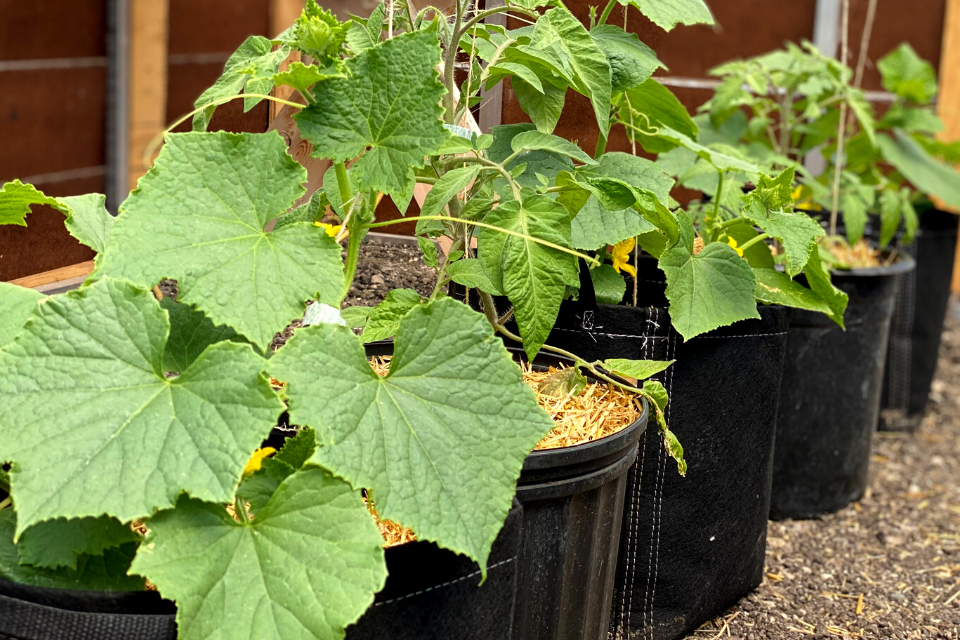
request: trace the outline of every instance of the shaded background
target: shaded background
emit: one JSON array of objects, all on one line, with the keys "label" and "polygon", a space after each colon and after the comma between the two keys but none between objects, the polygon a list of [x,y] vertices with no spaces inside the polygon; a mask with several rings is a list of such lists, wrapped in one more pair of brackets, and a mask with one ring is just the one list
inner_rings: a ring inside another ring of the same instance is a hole
[{"label": "shaded background", "polygon": [[[114,209],[144,169],[141,152],[158,130],[193,108],[193,101],[218,77],[229,54],[250,34],[275,36],[298,16],[301,0],[0,0],[0,183],[19,177],[56,197],[96,192],[107,193],[109,206]],[[631,9],[628,26],[653,48],[670,70],[658,74],[692,111],[711,96],[707,70],[734,57],[750,57],[783,45],[785,41],[813,40],[818,26],[837,14],[838,0],[707,0],[720,26],[678,27],[668,35]],[[0,280],[10,280],[90,260],[93,254],[66,234],[60,213],[37,206],[28,220],[29,228],[0,226]],[[948,0],[880,0],[870,50],[872,62],[905,40],[939,68]],[[597,133],[588,101],[571,92],[557,134],[576,140],[592,152]],[[265,102],[244,115],[239,101],[220,107],[210,129],[264,131],[272,114]],[[851,51],[856,54],[869,0],[851,0]],[[322,3],[341,14],[370,12],[375,0],[328,0]],[[502,122],[526,121],[507,83],[503,93]],[[876,70],[869,64],[864,82],[875,100],[884,100]],[[590,4],[606,4],[598,0],[565,0],[580,18],[587,19]],[[629,149],[622,131],[611,140],[610,150]],[[386,201],[378,215],[393,218],[399,213]],[[609,21],[623,25],[623,12],[618,6]]]}]

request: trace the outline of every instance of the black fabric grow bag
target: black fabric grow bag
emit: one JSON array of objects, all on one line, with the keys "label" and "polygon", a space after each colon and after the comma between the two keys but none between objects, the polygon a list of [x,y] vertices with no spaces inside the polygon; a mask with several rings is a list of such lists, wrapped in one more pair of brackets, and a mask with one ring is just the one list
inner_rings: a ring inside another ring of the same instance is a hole
[{"label": "black fabric grow bag", "polygon": [[913,268],[913,261],[907,257],[889,267],[834,273],[833,284],[850,295],[845,317],[846,332],[822,314],[794,310],[790,325],[778,418],[771,515],[773,519],[811,517],[839,510],[862,495],[866,487],[872,437],[877,425],[889,329],[899,277]]},{"label": "black fabric grow bag", "polygon": [[0,640],[176,640],[175,606],[154,592],[120,592],[116,593],[75,591],[27,586],[0,580]]},{"label": "black fabric grow bag", "polygon": [[487,640],[510,637],[513,614],[519,551],[524,527],[523,508],[515,501],[489,557],[486,583],[480,586],[481,572],[474,561],[426,542],[416,542],[386,549],[386,558],[389,574],[385,588],[377,595],[374,603],[357,623],[347,629],[346,640]]},{"label": "black fabric grow bag", "polygon": [[517,497],[524,507],[524,529],[517,586],[517,598],[513,640],[606,640],[628,472],[636,459],[639,441],[646,429],[648,413],[646,409],[639,419],[626,429],[603,439],[573,447],[532,452],[525,461],[517,487]]},{"label": "black fabric grow bag", "polygon": [[914,242],[901,248],[916,260],[916,269],[901,275],[892,316],[880,415],[880,428],[888,430],[915,429],[924,414],[937,363],[942,332],[950,296],[959,216],[932,208],[919,216],[920,225]]},{"label": "black fabric grow bag", "polygon": [[689,467],[687,478],[680,477],[674,464],[666,454],[657,428],[649,428],[640,442],[640,454],[628,475],[609,631],[613,639],[644,637],[656,640],[675,640],[724,610],[762,582],[775,424],[787,325],[787,310],[779,307],[759,307],[761,319],[742,322],[686,342],[672,329],[665,305],[663,274],[652,259],[640,260],[639,307],[597,305],[582,285],[579,303],[565,302],[549,343],[589,360],[611,358],[678,360],[658,377],[670,393],[667,421],[684,446]]}]

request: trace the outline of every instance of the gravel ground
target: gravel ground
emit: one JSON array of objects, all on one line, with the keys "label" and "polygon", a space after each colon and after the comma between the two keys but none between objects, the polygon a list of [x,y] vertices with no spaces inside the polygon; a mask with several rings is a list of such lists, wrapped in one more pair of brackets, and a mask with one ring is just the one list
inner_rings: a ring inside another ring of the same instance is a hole
[{"label": "gravel ground", "polygon": [[923,639],[960,639],[960,306],[954,306],[946,327],[929,411],[916,435],[881,433],[875,438],[870,487],[861,502],[818,520],[769,523],[766,577],[760,588],[718,619],[703,626],[689,639],[768,640],[818,638]]}]

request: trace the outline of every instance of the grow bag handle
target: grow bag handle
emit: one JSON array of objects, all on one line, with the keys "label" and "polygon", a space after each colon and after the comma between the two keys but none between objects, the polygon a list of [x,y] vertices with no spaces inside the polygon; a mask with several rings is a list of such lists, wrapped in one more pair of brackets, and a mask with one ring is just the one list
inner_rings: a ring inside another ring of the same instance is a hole
[{"label": "grow bag handle", "polygon": [[586,331],[591,331],[595,328],[597,307],[596,293],[589,267],[584,258],[579,258],[579,280],[580,284],[578,297],[578,301],[570,301],[569,304],[574,308],[579,320],[582,329]]}]

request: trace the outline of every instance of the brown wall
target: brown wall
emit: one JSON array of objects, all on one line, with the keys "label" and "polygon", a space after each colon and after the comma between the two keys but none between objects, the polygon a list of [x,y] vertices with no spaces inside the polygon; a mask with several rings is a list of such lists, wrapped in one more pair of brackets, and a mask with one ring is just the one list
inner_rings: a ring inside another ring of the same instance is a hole
[{"label": "brown wall", "polygon": [[[269,31],[270,0],[170,0],[170,29],[168,49],[167,121],[171,122],[192,110],[195,101],[222,73],[224,64],[231,53],[250,35],[274,36]],[[267,107],[263,103],[247,114],[242,114],[242,102],[236,101],[219,108],[210,129],[261,131],[266,129]],[[177,131],[190,131],[189,121],[178,127]]]},{"label": "brown wall", "polygon": [[[31,178],[37,187],[56,197],[104,190],[105,155],[106,35],[105,0],[0,0],[0,62],[32,61],[42,68],[0,71],[0,183],[16,178]],[[91,259],[93,253],[72,239],[63,226],[63,215],[47,207],[37,207],[27,219],[28,227],[0,226],[0,280],[7,280]],[[52,59],[59,59],[62,66],[80,58],[87,58],[74,68],[50,68]]]}]

